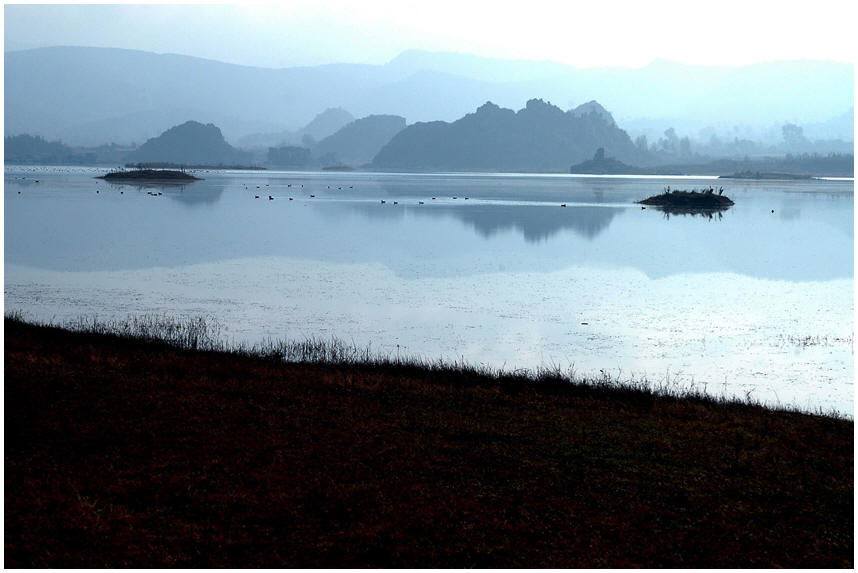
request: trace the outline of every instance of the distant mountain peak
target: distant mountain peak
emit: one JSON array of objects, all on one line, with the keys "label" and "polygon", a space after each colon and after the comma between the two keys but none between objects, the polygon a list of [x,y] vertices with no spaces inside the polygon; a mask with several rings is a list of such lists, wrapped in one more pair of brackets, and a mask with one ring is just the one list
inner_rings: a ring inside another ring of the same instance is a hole
[{"label": "distant mountain peak", "polygon": [[172,127],[163,132],[161,137],[171,137],[180,134],[198,133],[217,138],[223,141],[223,136],[221,130],[212,123],[204,124],[194,120],[189,120],[181,124]]},{"label": "distant mountain peak", "polygon": [[212,123],[204,124],[192,119],[181,124],[171,127],[158,136],[148,140],[138,149],[128,156],[128,160],[141,162],[148,161],[161,161],[177,163],[218,164],[230,164],[239,163],[247,159],[247,155],[237,150],[227,143],[219,127]]},{"label": "distant mountain peak", "polygon": [[611,113],[595,100],[590,101],[580,105],[570,111],[571,114],[579,117],[593,113],[597,114],[612,125],[617,125]]},{"label": "distant mountain peak", "polygon": [[485,101],[487,102],[477,108],[476,113],[491,113],[497,111],[501,109],[498,105],[490,101]]},{"label": "distant mountain peak", "polygon": [[539,98],[534,98],[527,101],[524,109],[520,110],[518,114],[529,114],[542,117],[553,117],[559,120],[563,116],[564,112],[558,107]]},{"label": "distant mountain peak", "polygon": [[406,127],[406,119],[400,116],[387,114],[376,114],[367,116],[353,121],[343,127],[335,133],[320,141],[314,149],[314,153],[322,163],[335,164],[360,165],[369,162],[383,146],[389,142],[395,135]]},{"label": "distant mountain peak", "polygon": [[303,128],[298,132],[302,135],[306,134],[311,136],[317,140],[320,140],[334,133],[347,124],[355,120],[352,114],[341,107],[331,107],[318,114]]},{"label": "distant mountain peak", "polygon": [[526,102],[525,109],[531,110],[540,109],[550,109],[555,107],[550,102],[546,102],[540,98],[532,98]]}]

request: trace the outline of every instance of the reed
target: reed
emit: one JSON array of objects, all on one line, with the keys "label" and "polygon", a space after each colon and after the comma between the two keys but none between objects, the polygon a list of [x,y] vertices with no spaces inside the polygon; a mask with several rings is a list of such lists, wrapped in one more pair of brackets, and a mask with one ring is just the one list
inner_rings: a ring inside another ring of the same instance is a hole
[{"label": "reed", "polygon": [[[702,403],[729,405],[747,405],[790,412],[802,412],[846,419],[847,415],[837,411],[818,408],[812,411],[794,404],[763,405],[750,391],[743,396],[710,393],[704,385],[671,379],[669,373],[659,380],[651,380],[647,377],[623,376],[622,370],[613,373],[603,369],[596,375],[580,375],[573,366],[549,364],[531,368],[509,369],[482,364],[473,364],[462,358],[452,360],[374,350],[371,343],[363,346],[334,337],[326,338],[310,336],[301,340],[269,339],[257,344],[230,344],[224,335],[225,329],[216,317],[199,315],[175,316],[164,314],[133,314],[123,318],[102,319],[94,316],[83,316],[57,323],[34,321],[17,311],[10,311],[5,314],[6,321],[58,328],[76,333],[110,337],[162,345],[182,350],[215,352],[285,364],[302,364],[349,368],[364,373],[392,374],[402,376],[427,375],[459,385],[498,385],[511,392],[530,386],[566,394],[611,396],[626,401],[647,404],[657,400],[691,401]],[[808,345],[821,342],[809,337],[784,339],[790,343]]]}]

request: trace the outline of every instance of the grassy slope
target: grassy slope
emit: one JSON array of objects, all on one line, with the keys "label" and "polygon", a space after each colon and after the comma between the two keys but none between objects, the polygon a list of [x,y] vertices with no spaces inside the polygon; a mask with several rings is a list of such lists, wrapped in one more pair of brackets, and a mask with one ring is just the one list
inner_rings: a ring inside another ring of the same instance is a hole
[{"label": "grassy slope", "polygon": [[308,567],[395,566],[424,567],[730,566],[847,567],[853,566],[853,421],[746,406],[549,386],[541,388],[466,374],[429,372],[413,369],[289,365],[226,354],[192,352],[102,336],[77,334],[5,320],[5,566],[12,567],[182,566],[187,567]]}]

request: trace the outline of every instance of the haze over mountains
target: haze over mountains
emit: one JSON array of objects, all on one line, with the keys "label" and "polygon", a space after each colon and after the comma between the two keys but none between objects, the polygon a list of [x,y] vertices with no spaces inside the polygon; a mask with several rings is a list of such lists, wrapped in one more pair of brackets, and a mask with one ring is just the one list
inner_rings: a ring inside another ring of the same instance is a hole
[{"label": "haze over mountains", "polygon": [[296,133],[327,108],[341,108],[354,119],[374,115],[398,115],[410,122],[455,121],[489,101],[506,108],[518,109],[535,97],[568,109],[595,100],[612,112],[618,124],[632,136],[649,133],[651,139],[673,126],[678,133],[699,136],[777,138],[784,122],[808,126],[807,134],[822,139],[853,140],[853,68],[847,64],[808,61],[764,63],[735,68],[695,66],[659,61],[638,69],[580,69],[556,63],[500,60],[460,54],[407,51],[384,65],[344,64],[276,69],[241,66],[190,57],[106,48],[55,47],[5,53],[5,136],[29,133],[73,145],[138,144],[188,120],[216,124],[230,143],[259,148],[301,139],[310,132]]},{"label": "haze over mountains", "polygon": [[250,149],[262,149],[286,145],[308,145],[332,135],[355,119],[349,112],[340,108],[329,108],[314,117],[307,125],[295,131],[287,130],[268,133],[255,133],[238,138],[236,145]]}]

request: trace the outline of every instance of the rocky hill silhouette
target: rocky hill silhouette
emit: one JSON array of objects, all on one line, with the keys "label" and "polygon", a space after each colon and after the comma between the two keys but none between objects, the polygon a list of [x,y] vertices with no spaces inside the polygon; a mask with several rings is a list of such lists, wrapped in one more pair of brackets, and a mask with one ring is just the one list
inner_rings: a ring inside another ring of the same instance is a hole
[{"label": "rocky hill silhouette", "polygon": [[371,161],[381,148],[406,127],[406,118],[395,115],[372,115],[353,121],[318,143],[313,150],[315,155],[320,158],[326,157],[337,162],[357,166]]},{"label": "rocky hill silhouette", "polygon": [[250,157],[248,153],[237,150],[226,142],[219,128],[213,124],[204,124],[194,121],[188,121],[167,130],[157,137],[148,140],[139,148],[127,156],[127,161],[144,163],[149,162],[167,162],[179,164],[233,165],[250,162]]},{"label": "rocky hill silhouette", "polygon": [[567,112],[541,99],[532,99],[518,112],[487,102],[475,111],[452,123],[440,121],[412,124],[396,135],[373,159],[372,166],[377,168],[417,170],[568,171],[570,164],[588,159],[599,148],[622,160],[639,162],[643,152],[636,148],[626,132],[618,128],[608,112],[594,101]]}]

